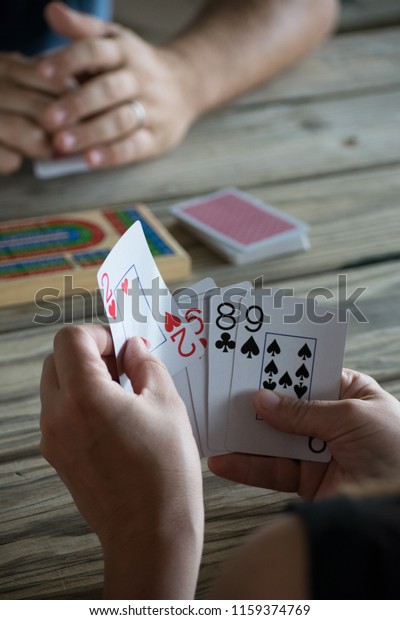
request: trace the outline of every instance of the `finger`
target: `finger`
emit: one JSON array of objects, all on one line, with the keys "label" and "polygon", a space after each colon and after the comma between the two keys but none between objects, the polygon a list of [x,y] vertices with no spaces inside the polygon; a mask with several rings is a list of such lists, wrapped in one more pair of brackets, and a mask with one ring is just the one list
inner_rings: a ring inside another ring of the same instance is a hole
[{"label": "finger", "polygon": [[147,128],[142,128],[129,136],[107,146],[107,145],[89,150],[85,157],[85,159],[90,166],[94,168],[105,168],[114,167],[146,159],[155,155],[154,135]]},{"label": "finger", "polygon": [[372,396],[374,393],[378,394],[383,392],[382,387],[370,376],[350,369],[344,368],[342,374],[340,390],[340,399],[349,398],[361,398],[365,396]]},{"label": "finger", "polygon": [[54,137],[53,143],[57,151],[68,153],[73,152],[81,152],[97,145],[101,145],[105,143],[111,142],[133,132],[137,124],[137,117],[132,106],[127,104],[105,113],[91,120],[81,123],[75,127],[57,133]]},{"label": "finger", "polygon": [[95,38],[93,37],[76,42],[61,50],[48,55],[39,62],[37,69],[38,75],[43,79],[50,81],[64,81],[69,77],[79,75],[85,73],[91,74],[113,69],[119,67],[123,62],[123,49],[118,39],[108,38]]},{"label": "finger", "polygon": [[16,171],[21,167],[23,159],[20,154],[16,153],[11,149],[4,146],[0,144],[0,174],[10,174]]},{"label": "finger", "polygon": [[96,36],[102,36],[117,31],[118,26],[101,20],[86,13],[77,11],[68,7],[64,3],[58,2],[51,2],[46,6],[44,14],[47,22],[52,30],[65,37],[73,39]]},{"label": "finger", "polygon": [[16,84],[10,83],[3,85],[1,92],[0,108],[4,112],[16,113],[30,118],[39,123],[45,111],[54,100],[52,96],[36,91],[31,91]]},{"label": "finger", "polygon": [[51,155],[51,147],[49,141],[43,129],[31,120],[20,116],[0,112],[0,142],[5,146],[22,155],[33,158],[44,158]]},{"label": "finger", "polygon": [[130,101],[134,99],[137,86],[134,78],[131,72],[127,70],[120,70],[96,77],[87,82],[74,92],[68,94],[47,109],[44,116],[44,124],[49,130],[53,130],[73,124],[80,120],[109,109],[125,101]]},{"label": "finger", "polygon": [[176,392],[173,382],[165,366],[149,352],[143,340],[137,336],[128,340],[122,358],[122,366],[124,371],[130,380],[136,394],[141,394],[145,390],[159,399],[163,400],[172,393]]},{"label": "finger", "polygon": [[94,382],[104,380],[112,380],[107,367],[102,358],[111,356],[114,351],[110,330],[100,325],[84,325],[86,326],[67,327],[58,332],[54,340],[54,358],[58,379],[60,386],[73,387],[75,391],[80,385],[84,391],[87,385],[93,385]]},{"label": "finger", "polygon": [[307,401],[286,397],[269,390],[261,390],[254,395],[254,405],[257,413],[269,424],[280,431],[319,438],[327,442],[334,440],[338,435],[351,430],[355,415],[360,415],[359,409],[354,407],[354,401],[349,399],[336,401]]},{"label": "finger", "polygon": [[52,83],[40,76],[37,72],[38,61],[23,56],[16,53],[14,54],[4,54],[0,55],[0,75],[4,80],[21,86],[34,91],[50,94],[60,94],[69,83],[64,80],[60,83],[56,81]]},{"label": "finger", "polygon": [[208,458],[208,467],[214,474],[226,479],[239,483],[256,487],[272,489],[287,492],[297,492],[300,481],[300,462],[285,458],[279,458],[235,453],[212,457]]}]

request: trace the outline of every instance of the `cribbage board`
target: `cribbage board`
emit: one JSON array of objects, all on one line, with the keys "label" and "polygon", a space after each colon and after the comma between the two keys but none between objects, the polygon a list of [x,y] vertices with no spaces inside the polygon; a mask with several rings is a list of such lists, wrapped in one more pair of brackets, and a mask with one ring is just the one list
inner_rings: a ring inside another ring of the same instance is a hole
[{"label": "cribbage board", "polygon": [[190,273],[191,267],[190,257],[149,209],[143,205],[125,205],[117,208],[107,208],[100,210],[91,210],[65,214],[4,222],[0,224],[0,307],[32,302],[42,299],[54,289],[61,291],[58,297],[62,298],[72,294],[71,289],[83,288],[90,292],[97,290],[96,272],[120,236],[138,219],[142,224],[144,233],[161,274],[167,283],[187,277]]}]

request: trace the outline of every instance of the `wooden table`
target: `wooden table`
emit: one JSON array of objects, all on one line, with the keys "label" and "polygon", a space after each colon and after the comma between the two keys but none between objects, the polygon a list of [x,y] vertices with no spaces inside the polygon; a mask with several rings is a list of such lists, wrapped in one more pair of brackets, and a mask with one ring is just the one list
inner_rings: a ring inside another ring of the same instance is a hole
[{"label": "wooden table", "polygon": [[[181,147],[162,159],[123,169],[45,182],[34,179],[29,166],[17,175],[0,181],[0,219],[73,211],[127,201],[146,201],[193,257],[193,272],[189,283],[211,274],[220,285],[263,275],[266,285],[293,287],[299,296],[316,286],[330,287],[338,299],[338,273],[347,275],[349,292],[358,287],[366,287],[358,305],[370,322],[361,324],[351,319],[345,365],[370,373],[398,398],[400,392],[400,5],[389,0],[375,3],[367,1],[349,5],[342,22],[342,32],[301,65],[246,98],[199,121]],[[101,596],[102,564],[100,545],[79,515],[67,491],[50,466],[39,456],[39,407],[38,386],[43,359],[52,347],[52,339],[60,325],[36,327],[31,323],[35,308],[29,305],[0,311],[0,598],[96,598]],[[172,221],[166,209],[176,201],[232,184],[310,224],[311,252],[238,268],[226,264]],[[197,597],[206,597],[207,588],[222,561],[249,531],[271,519],[285,504],[290,495],[243,487],[220,480],[209,473],[204,462],[206,537]],[[71,319],[71,306],[65,303],[65,320]],[[74,320],[79,320],[84,308],[75,308]]]}]

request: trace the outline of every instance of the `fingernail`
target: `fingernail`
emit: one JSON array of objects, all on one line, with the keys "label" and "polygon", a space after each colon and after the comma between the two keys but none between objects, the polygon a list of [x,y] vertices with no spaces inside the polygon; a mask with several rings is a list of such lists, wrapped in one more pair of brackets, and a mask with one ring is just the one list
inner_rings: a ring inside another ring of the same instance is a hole
[{"label": "fingernail", "polygon": [[40,67],[40,72],[43,77],[47,79],[50,79],[54,77],[56,73],[56,68],[53,64],[46,62],[47,63],[43,63]]},{"label": "fingernail", "polygon": [[58,126],[63,124],[67,118],[67,112],[65,109],[61,108],[55,108],[52,112],[52,119],[54,124]]},{"label": "fingernail", "polygon": [[64,149],[69,150],[73,148],[76,144],[76,137],[74,134],[70,133],[62,133],[60,137],[61,142]]},{"label": "fingernail", "polygon": [[146,351],[147,353],[147,348],[143,338],[139,337],[132,337],[130,340],[130,346],[142,351]]},{"label": "fingernail", "polygon": [[92,149],[88,154],[88,158],[91,165],[95,167],[101,165],[104,161],[104,153],[100,150],[96,149]]},{"label": "fingernail", "polygon": [[278,394],[273,391],[266,389],[262,389],[257,393],[257,397],[259,405],[264,409],[269,409],[274,408],[281,402],[281,398]]}]

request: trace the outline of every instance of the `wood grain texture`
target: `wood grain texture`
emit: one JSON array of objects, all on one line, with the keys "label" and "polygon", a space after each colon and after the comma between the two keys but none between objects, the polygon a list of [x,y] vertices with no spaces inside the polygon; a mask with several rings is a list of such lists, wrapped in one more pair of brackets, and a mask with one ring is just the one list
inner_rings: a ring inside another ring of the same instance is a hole
[{"label": "wood grain texture", "polygon": [[280,75],[233,103],[234,106],[253,105],[263,103],[270,103],[292,99],[296,101],[314,99],[318,97],[334,97],[340,94],[350,94],[360,90],[376,91],[399,83],[398,67],[400,58],[400,47],[398,42],[400,37],[400,26],[392,28],[338,35],[322,45],[299,64]]},{"label": "wood grain texture", "polygon": [[44,182],[32,178],[29,170],[1,181],[2,218],[9,217],[24,208],[26,215],[63,212],[132,200],[145,201],[162,197],[173,198],[205,192],[233,184],[242,188],[271,183],[398,163],[400,159],[398,144],[400,137],[400,88],[389,92],[295,105],[286,104],[221,111],[202,120],[193,128],[185,142],[175,151],[160,159],[130,167],[74,176],[73,180],[57,179]]},{"label": "wood grain texture", "polygon": [[400,6],[397,0],[343,0],[342,5],[342,12],[339,27],[342,31],[363,29],[368,28],[375,28],[379,26],[386,26],[400,23]]},{"label": "wood grain texture", "polygon": [[[290,277],[294,278],[332,271],[345,272],[353,266],[393,259],[400,255],[398,240],[400,233],[400,166],[380,168],[323,178],[314,178],[269,186],[249,187],[251,194],[293,216],[305,221],[310,227],[311,251],[268,261],[263,261],[240,267],[233,267],[224,261],[176,223],[168,212],[168,207],[173,203],[169,199],[151,203],[152,210],[165,224],[192,257],[192,276],[176,285],[190,284],[212,273],[219,286],[263,276],[266,285],[277,284]],[[12,329],[18,325],[30,327],[36,313],[41,317],[48,316],[48,311],[30,306],[0,310],[0,331]],[[76,320],[85,312],[88,316],[98,309],[102,312],[100,301],[87,298],[84,303],[78,296],[60,305],[67,320],[73,315]],[[320,285],[324,285],[325,276],[320,275]]]},{"label": "wood grain texture", "polygon": [[[0,466],[0,483],[2,490],[0,541],[2,552],[0,556],[0,599],[39,598],[101,598],[102,576],[102,558],[99,543],[79,514],[63,484],[59,481],[52,469],[38,455]],[[206,539],[198,593],[204,597],[210,581],[215,575],[218,565],[240,541],[250,531],[264,523],[285,506],[292,495],[239,486],[217,478],[208,472],[204,462],[204,483],[206,502]]]}]

